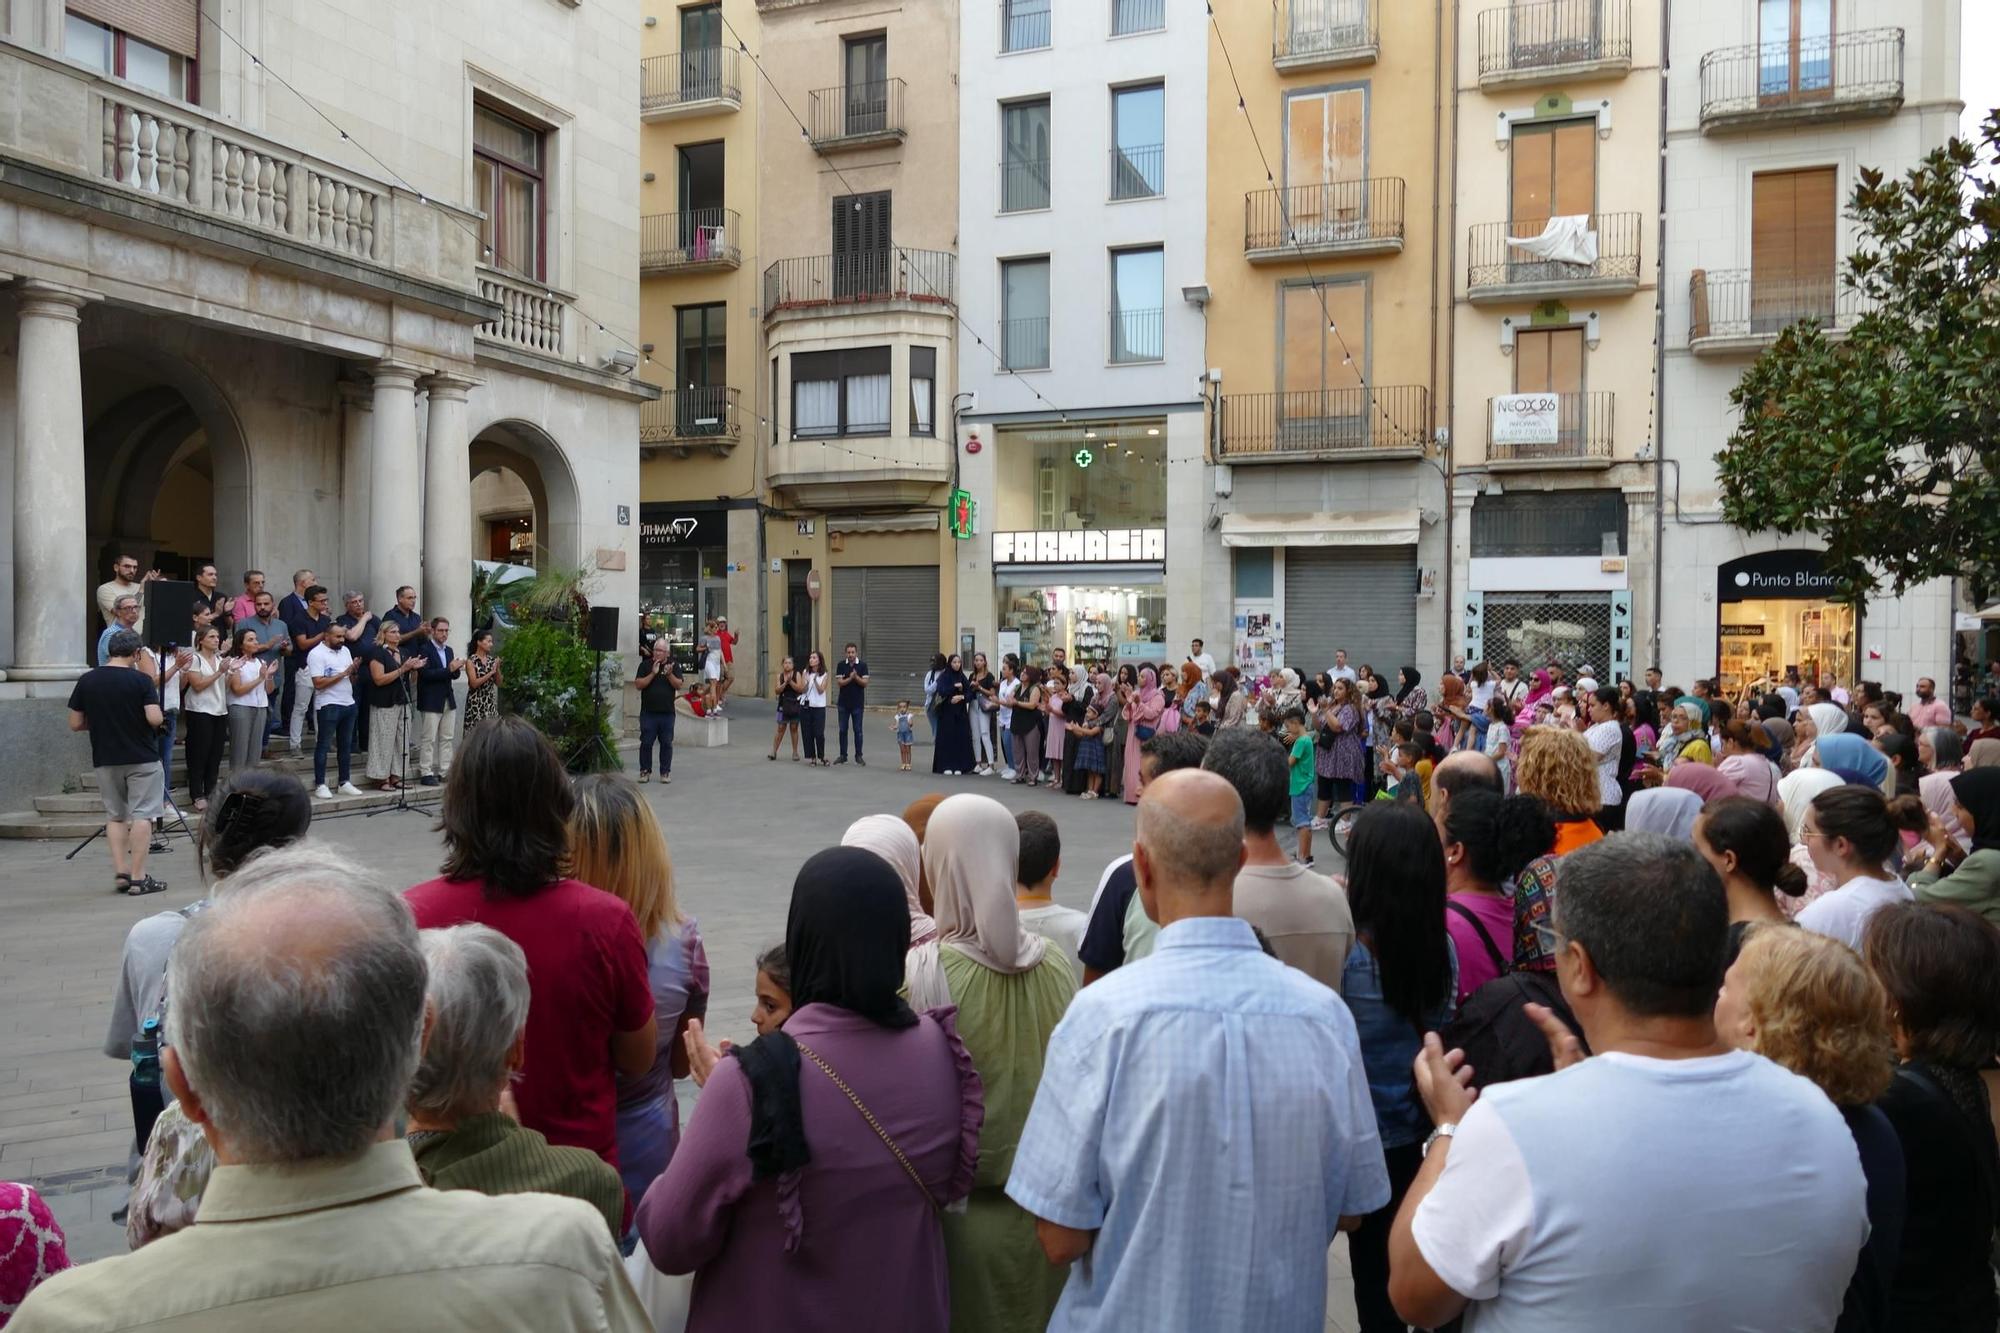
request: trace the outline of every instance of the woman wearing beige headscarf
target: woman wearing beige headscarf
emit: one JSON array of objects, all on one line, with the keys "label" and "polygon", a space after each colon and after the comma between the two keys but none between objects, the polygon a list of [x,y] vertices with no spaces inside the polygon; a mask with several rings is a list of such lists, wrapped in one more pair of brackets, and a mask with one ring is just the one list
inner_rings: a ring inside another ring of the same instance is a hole
[{"label": "woman wearing beige headscarf", "polygon": [[[921,900],[921,846],[915,830],[902,818],[886,814],[869,815],[851,824],[841,839],[841,846],[861,848],[876,853],[895,870],[905,890],[910,919],[910,949],[906,957],[906,989],[911,996],[942,993],[943,979],[936,971],[938,924],[923,908]],[[924,968],[922,975],[914,975],[912,968]],[[925,945],[933,946],[928,953],[920,953]],[[915,1007],[938,1007],[934,1004]]]},{"label": "woman wearing beige headscarf", "polygon": [[[1061,1293],[1067,1270],[1048,1264],[1037,1239],[1034,1218],[1004,1195],[1004,1188],[1041,1074],[1048,1040],[1075,993],[1077,980],[1066,955],[1021,925],[1015,901],[1015,877],[1019,859],[1019,827],[1007,808],[986,796],[963,794],[948,797],[931,815],[923,845],[923,865],[933,896],[940,940],[924,948],[935,951],[946,988],[941,1002],[957,1005],[957,1028],[984,1085],[985,1117],[980,1137],[978,1170],[966,1213],[944,1217],[954,1333],[1045,1328]],[[938,1001],[911,993],[915,1008]]]}]

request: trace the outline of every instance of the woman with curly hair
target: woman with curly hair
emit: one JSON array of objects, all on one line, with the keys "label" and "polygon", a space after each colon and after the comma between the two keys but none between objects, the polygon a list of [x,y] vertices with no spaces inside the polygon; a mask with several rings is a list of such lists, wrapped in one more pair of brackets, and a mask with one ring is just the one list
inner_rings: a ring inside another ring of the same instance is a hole
[{"label": "woman with curly hair", "polygon": [[1523,733],[1516,774],[1518,792],[1541,799],[1557,824],[1557,835],[1552,854],[1559,857],[1604,837],[1594,820],[1601,803],[1595,754],[1581,734],[1554,726],[1533,726]]},{"label": "woman with curly hair", "polygon": [[1857,954],[1839,942],[1786,924],[1759,924],[1751,927],[1718,995],[1715,1011],[1717,1036],[1739,1048],[1756,1052],[1816,1084],[1840,1110],[1853,1135],[1867,1184],[1866,1203],[1870,1232],[1848,1286],[1838,1329],[1905,1327],[1890,1322],[1890,1299],[1901,1251],[1906,1207],[1906,1173],[1903,1149],[1888,1116],[1875,1103],[1890,1089],[1895,1063],[1885,989]]}]

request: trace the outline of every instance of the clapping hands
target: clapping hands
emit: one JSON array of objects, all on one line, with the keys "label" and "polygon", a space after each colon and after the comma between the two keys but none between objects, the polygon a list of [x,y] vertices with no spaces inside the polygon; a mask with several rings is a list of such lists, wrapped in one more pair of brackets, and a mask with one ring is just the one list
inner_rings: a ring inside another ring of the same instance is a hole
[{"label": "clapping hands", "polygon": [[683,1041],[688,1055],[690,1075],[698,1087],[704,1086],[709,1076],[732,1045],[728,1039],[722,1039],[719,1045],[710,1045],[706,1040],[704,1027],[701,1019],[690,1019],[683,1035]]}]

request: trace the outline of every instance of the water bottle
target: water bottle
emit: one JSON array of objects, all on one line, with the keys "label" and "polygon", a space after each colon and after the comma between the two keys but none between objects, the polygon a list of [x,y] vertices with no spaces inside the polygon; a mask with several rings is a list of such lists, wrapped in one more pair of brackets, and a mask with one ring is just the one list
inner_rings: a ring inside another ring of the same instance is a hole
[{"label": "water bottle", "polygon": [[143,1153],[155,1121],[164,1109],[164,1097],[161,1084],[160,1051],[160,1019],[154,1016],[146,1019],[132,1041],[131,1057],[132,1069],[129,1079],[137,1151]]}]

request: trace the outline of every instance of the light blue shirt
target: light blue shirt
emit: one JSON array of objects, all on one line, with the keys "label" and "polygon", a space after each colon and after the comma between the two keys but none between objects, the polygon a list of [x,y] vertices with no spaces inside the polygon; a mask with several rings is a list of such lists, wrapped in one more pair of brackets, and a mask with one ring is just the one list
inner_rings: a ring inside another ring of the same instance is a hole
[{"label": "light blue shirt", "polygon": [[1184,919],[1161,929],[1152,956],[1126,965],[1079,993],[1048,1044],[1044,1073],[1016,1155],[1006,1193],[1030,1213],[1060,1225],[1097,1232],[1091,1250],[1074,1265],[1049,1330],[1256,1330],[1260,1333],[1324,1333],[1327,1251],[1342,1215],[1370,1213],[1388,1203],[1390,1190],[1352,1017],[1335,992],[1261,952],[1248,922],[1232,917]]}]

